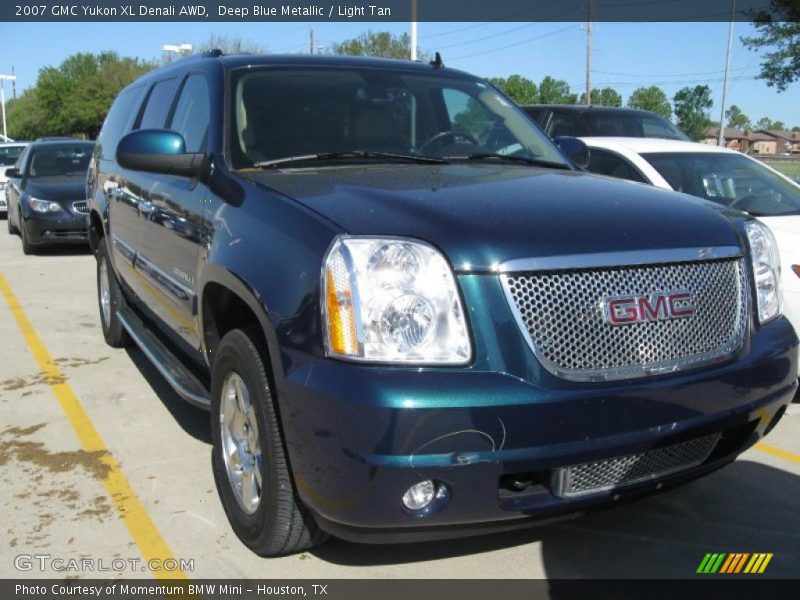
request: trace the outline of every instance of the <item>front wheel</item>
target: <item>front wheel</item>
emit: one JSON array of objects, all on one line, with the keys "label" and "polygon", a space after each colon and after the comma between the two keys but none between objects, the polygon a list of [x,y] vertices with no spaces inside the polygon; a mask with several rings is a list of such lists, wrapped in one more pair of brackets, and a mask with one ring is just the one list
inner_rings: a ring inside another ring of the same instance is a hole
[{"label": "front wheel", "polygon": [[8,235],[13,235],[18,233],[17,227],[13,224],[13,220],[11,216],[10,210],[9,210],[6,215]]},{"label": "front wheel", "polygon": [[224,509],[237,536],[254,552],[263,556],[277,556],[299,552],[317,545],[325,539],[325,534],[318,527],[311,513],[301,502],[296,491],[286,456],[273,398],[258,336],[250,330],[231,330],[220,342],[213,362],[211,394],[212,466],[218,490]]},{"label": "front wheel", "polygon": [[23,224],[20,230],[21,236],[22,250],[25,255],[32,255],[36,253],[36,249],[30,242],[25,228]]},{"label": "front wheel", "polygon": [[119,348],[127,346],[130,342],[127,332],[124,328],[118,316],[118,312],[124,304],[124,297],[108,257],[108,248],[104,238],[99,240],[97,255],[97,280],[98,302],[102,329],[106,343],[112,347]]}]

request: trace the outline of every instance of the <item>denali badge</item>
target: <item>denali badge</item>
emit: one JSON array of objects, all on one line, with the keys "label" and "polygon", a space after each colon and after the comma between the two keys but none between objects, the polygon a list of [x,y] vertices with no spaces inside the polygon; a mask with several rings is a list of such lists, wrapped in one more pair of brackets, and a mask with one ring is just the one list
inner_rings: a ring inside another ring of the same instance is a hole
[{"label": "denali badge", "polygon": [[655,292],[649,295],[630,295],[605,298],[601,301],[606,320],[613,325],[623,325],[644,322],[651,322],[679,318],[694,317],[695,311],[693,293],[681,290],[675,291]]}]

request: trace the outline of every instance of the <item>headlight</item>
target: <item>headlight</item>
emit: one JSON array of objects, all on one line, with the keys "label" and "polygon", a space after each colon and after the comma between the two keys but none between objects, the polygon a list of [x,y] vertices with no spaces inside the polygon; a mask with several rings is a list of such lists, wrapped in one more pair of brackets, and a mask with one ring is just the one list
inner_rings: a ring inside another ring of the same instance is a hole
[{"label": "headlight", "polygon": [[452,271],[441,253],[426,243],[405,239],[340,236],[335,240],[324,261],[322,279],[323,307],[326,353],[330,356],[362,361],[411,364],[463,365],[471,358],[471,347],[461,303]]},{"label": "headlight", "polygon": [[7,182],[6,181],[2,181],[1,183],[0,181],[0,191],[5,191],[7,186]]},{"label": "headlight", "polygon": [[56,202],[29,197],[28,196],[27,202],[35,212],[46,214],[47,213],[55,213],[62,210],[61,206]]},{"label": "headlight", "polygon": [[762,223],[755,221],[750,221],[745,224],[745,230],[750,244],[750,256],[755,279],[758,319],[761,324],[766,323],[781,315],[780,268],[780,261],[777,245],[771,231]]}]

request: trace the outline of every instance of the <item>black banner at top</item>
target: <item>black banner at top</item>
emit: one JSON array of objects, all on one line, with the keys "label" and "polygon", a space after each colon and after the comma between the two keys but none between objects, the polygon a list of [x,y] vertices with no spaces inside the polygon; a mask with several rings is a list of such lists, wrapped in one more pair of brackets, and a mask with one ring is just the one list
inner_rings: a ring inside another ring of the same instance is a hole
[{"label": "black banner at top", "polygon": [[0,21],[13,22],[164,22],[377,22],[469,22],[473,21],[560,22],[580,21],[617,22],[717,22],[734,20],[751,21],[758,12],[771,15],[773,20],[785,20],[786,10],[800,0],[736,0],[735,4],[730,0],[503,0],[497,3],[481,0],[156,0],[11,0],[0,3]]}]

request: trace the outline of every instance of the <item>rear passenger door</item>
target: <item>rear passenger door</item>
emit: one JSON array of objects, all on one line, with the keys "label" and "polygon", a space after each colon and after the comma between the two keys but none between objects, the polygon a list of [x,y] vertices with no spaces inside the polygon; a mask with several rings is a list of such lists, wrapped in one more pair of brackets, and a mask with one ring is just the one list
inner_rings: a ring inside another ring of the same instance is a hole
[{"label": "rear passenger door", "polygon": [[[196,320],[197,310],[197,287],[196,276],[202,251],[208,237],[208,223],[204,216],[204,205],[211,195],[205,183],[196,178],[165,174],[150,174],[151,181],[146,199],[140,209],[142,215],[137,257],[137,269],[141,275],[148,306],[165,325],[169,333],[176,333],[188,349],[200,351],[200,337]],[[210,108],[209,84],[204,73],[197,72],[186,75],[180,83],[176,99],[162,126],[183,135],[188,153],[206,153]]]}]

